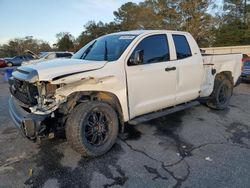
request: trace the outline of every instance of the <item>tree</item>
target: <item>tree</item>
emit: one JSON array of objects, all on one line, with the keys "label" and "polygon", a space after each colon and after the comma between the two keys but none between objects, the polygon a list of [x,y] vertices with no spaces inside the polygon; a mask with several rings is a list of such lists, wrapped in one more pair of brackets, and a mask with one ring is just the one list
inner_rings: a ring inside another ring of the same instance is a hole
[{"label": "tree", "polygon": [[159,19],[157,14],[154,13],[152,8],[146,4],[145,3],[141,3],[137,4],[136,3],[128,2],[121,6],[118,10],[119,11],[114,11],[115,21],[116,23],[120,25],[122,31],[123,30],[127,30],[146,29],[160,29],[161,25],[160,24],[160,19]]},{"label": "tree", "polygon": [[216,40],[215,45],[218,46],[242,45],[249,45],[250,43],[250,25],[249,27],[250,19],[250,2],[245,0],[224,0],[224,4],[223,8],[224,12],[220,18],[220,23],[218,28],[216,31]]},{"label": "tree", "polygon": [[42,40],[35,39],[31,36],[27,36],[23,38],[19,38],[11,39],[8,43],[1,46],[0,47],[0,57],[12,57],[18,55],[24,54],[26,50],[30,50],[35,53],[37,54],[41,51],[50,51],[51,49],[50,45],[46,42]]},{"label": "tree", "polygon": [[66,32],[61,32],[57,34],[56,35],[57,39],[57,43],[56,45],[58,49],[58,50],[63,51],[74,51],[74,38],[70,33]]},{"label": "tree", "polygon": [[250,2],[247,0],[224,0],[224,4],[223,9],[225,12],[225,20],[226,22],[230,22],[236,20],[241,20],[244,24],[248,24],[250,21]]},{"label": "tree", "polygon": [[77,39],[76,42],[76,49],[79,49],[86,44],[91,41],[103,35],[115,32],[121,31],[121,29],[120,25],[115,23],[115,22],[106,23],[100,22],[97,23],[93,21],[89,21],[84,27],[85,28],[85,32],[84,30]]},{"label": "tree", "polygon": [[161,29],[178,30],[182,30],[190,32],[195,38],[200,45],[206,46],[210,45],[213,41],[213,21],[212,16],[208,14],[208,10],[211,6],[212,2],[211,0],[199,0],[195,1],[191,0],[147,0],[138,4],[130,2],[123,5],[116,11],[114,13],[116,23],[120,24],[122,30],[141,29]]},{"label": "tree", "polygon": [[146,0],[146,1],[141,3],[142,6],[147,6],[145,7],[150,8],[156,17],[157,21],[156,23],[158,24],[157,28],[161,29],[176,30],[180,29],[181,20],[181,16],[180,12],[177,11],[177,9],[179,5],[179,1],[177,0]]},{"label": "tree", "polygon": [[212,2],[211,0],[195,0],[197,1],[189,0],[180,0],[180,3],[178,7],[178,11],[181,15],[181,30],[183,30],[191,33],[200,46],[207,46],[212,44],[213,42],[212,37],[213,39],[213,21],[214,21],[212,17],[208,12],[208,10],[211,6]]}]

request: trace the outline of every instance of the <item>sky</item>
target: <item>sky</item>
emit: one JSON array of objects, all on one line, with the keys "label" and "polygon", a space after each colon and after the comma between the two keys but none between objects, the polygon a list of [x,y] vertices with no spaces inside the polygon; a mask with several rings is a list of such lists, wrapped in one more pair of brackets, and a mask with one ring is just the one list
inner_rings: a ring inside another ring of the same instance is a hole
[{"label": "sky", "polygon": [[[62,32],[70,32],[75,37],[79,36],[84,29],[84,25],[89,21],[96,21],[109,22],[114,20],[113,11],[117,10],[120,6],[128,1],[128,0],[0,0],[0,44],[7,43],[10,39],[28,36],[32,36],[35,38],[44,40],[50,43],[51,45],[56,42],[56,34]],[[132,2],[138,3],[142,0],[130,0]]]},{"label": "sky", "polygon": [[[119,8],[123,4],[129,1],[137,3],[144,0],[0,0],[0,44],[7,43],[10,39],[17,38],[21,38],[27,36],[32,36],[37,39],[41,39],[48,42],[52,45],[56,42],[56,34],[62,32],[70,32],[75,37],[79,36],[84,29],[84,25],[89,21],[96,21],[109,22],[114,19],[113,12]],[[215,0],[221,5],[222,0]]]}]

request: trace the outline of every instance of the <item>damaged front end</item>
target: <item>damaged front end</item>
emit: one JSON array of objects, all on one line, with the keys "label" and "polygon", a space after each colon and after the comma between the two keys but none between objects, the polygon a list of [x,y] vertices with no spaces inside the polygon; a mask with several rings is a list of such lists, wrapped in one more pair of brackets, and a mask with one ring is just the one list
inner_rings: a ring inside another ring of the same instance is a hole
[{"label": "damaged front end", "polygon": [[[40,79],[35,66],[20,66],[13,74],[9,81],[9,86],[11,94],[9,102],[9,112],[16,126],[20,128],[26,137],[33,139],[45,137],[52,137],[58,131],[64,131],[64,126],[68,116],[71,111],[78,102],[83,102],[87,100],[96,100],[97,98],[95,91],[86,91],[82,92],[81,86],[85,84],[92,85],[102,84],[104,82],[111,83],[116,81],[113,75],[96,77],[89,76],[77,77],[72,76],[80,73],[65,74],[70,77],[72,75],[70,82],[61,76],[56,76],[55,78],[46,76]],[[82,73],[88,72],[87,68],[85,71],[79,72]],[[44,70],[44,74],[48,72]],[[41,75],[42,70],[39,70]]]},{"label": "damaged front end", "polygon": [[18,79],[17,77],[12,77],[9,81],[11,96],[9,100],[9,111],[12,118],[16,126],[21,129],[23,134],[30,139],[34,139],[53,135],[58,126],[57,125],[57,119],[53,118],[55,117],[56,110],[63,101],[55,98],[55,93],[57,88],[61,87],[61,85],[54,85],[48,82],[38,82],[30,83],[29,81],[25,80]]}]

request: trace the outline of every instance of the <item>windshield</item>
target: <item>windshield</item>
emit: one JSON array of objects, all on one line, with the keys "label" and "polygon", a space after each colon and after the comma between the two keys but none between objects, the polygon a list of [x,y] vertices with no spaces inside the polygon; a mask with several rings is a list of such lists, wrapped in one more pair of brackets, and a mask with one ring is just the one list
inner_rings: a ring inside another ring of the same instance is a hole
[{"label": "windshield", "polygon": [[106,35],[108,36],[104,36],[92,41],[79,50],[79,51],[72,56],[72,58],[77,59],[91,60],[98,61],[114,61],[118,59],[120,57],[127,47],[133,40],[136,36],[137,35]]},{"label": "windshield", "polygon": [[48,52],[43,52],[39,54],[39,58],[43,58],[48,55]]}]

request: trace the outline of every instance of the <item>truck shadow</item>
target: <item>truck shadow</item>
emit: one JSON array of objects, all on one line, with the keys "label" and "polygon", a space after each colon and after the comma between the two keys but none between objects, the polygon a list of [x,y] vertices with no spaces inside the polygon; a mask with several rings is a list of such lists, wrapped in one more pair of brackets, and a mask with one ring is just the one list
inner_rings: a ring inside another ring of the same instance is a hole
[{"label": "truck shadow", "polygon": [[182,158],[187,157],[192,155],[191,151],[193,147],[194,146],[190,143],[189,143],[182,138],[179,133],[182,128],[183,121],[183,117],[187,114],[187,110],[182,111],[178,112],[153,120],[149,121],[150,126],[154,126],[156,129],[154,135],[160,138],[161,138],[161,142],[158,144],[162,146],[167,150],[168,149],[173,150],[173,151],[178,153]]},{"label": "truck shadow", "polygon": [[[28,185],[32,187],[43,187],[46,182],[50,179],[56,179],[58,187],[90,187],[91,182],[93,174],[96,172],[101,174],[113,182],[102,186],[107,187],[114,185],[122,185],[129,179],[125,174],[121,168],[117,163],[118,157],[123,151],[119,144],[115,144],[111,150],[106,154],[98,158],[90,159],[85,158],[81,157],[79,161],[74,161],[77,163],[77,167],[73,168],[66,166],[62,165],[60,161],[64,158],[64,154],[60,149],[65,142],[65,140],[61,139],[53,139],[53,141],[51,140],[46,141],[41,144],[39,152],[33,157],[33,161],[36,165],[36,169],[31,177],[25,181],[25,185]],[[112,166],[116,171],[117,176],[114,176],[109,167]],[[71,155],[77,155],[74,151]],[[73,156],[70,160],[74,160]]]}]

